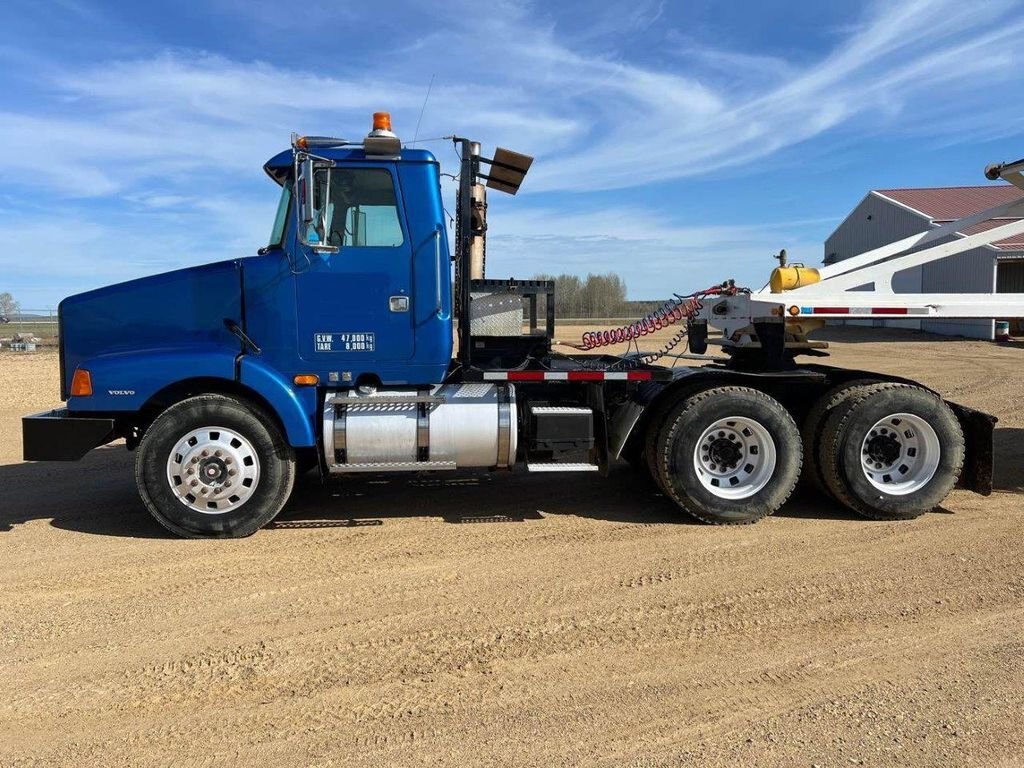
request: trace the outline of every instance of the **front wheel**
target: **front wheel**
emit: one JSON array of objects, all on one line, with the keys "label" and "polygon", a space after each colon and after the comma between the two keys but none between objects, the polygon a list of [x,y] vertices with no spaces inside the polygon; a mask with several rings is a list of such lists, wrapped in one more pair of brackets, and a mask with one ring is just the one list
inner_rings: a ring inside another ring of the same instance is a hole
[{"label": "front wheel", "polygon": [[158,523],[177,535],[192,538],[235,538],[249,536],[274,518],[290,496],[296,473],[295,455],[275,426],[246,403],[226,396],[209,394],[193,397],[176,404],[160,415],[145,432],[136,455],[136,480],[142,500]]},{"label": "front wheel", "polygon": [[687,512],[703,521],[716,524],[737,524],[750,523],[775,512],[790,496],[799,478],[802,459],[800,434],[793,419],[780,403],[765,393],[745,387],[720,387],[701,392],[682,401],[668,416],[657,435],[657,467],[662,488]]}]

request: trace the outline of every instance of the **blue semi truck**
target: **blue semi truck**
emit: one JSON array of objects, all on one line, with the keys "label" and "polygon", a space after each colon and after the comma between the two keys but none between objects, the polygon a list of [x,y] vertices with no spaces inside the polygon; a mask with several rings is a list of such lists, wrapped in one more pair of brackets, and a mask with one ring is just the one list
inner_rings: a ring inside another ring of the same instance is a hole
[{"label": "blue semi truck", "polygon": [[[823,353],[806,339],[807,321],[786,316],[784,297],[764,313],[750,293],[729,281],[689,296],[677,296],[647,317],[618,329],[586,334],[580,351],[554,346],[553,284],[546,281],[485,278],[486,190],[516,193],[532,158],[500,149],[488,159],[475,141],[451,137],[461,157],[452,245],[443,204],[439,161],[428,151],[401,146],[386,113],[377,113],[372,131],[363,141],[293,136],[291,147],[270,159],[263,169],[282,191],[269,243],[252,256],[174,271],[70,296],[59,305],[61,408],[23,418],[24,458],[33,461],[75,461],[94,448],[123,438],[136,455],[135,471],[140,497],[153,516],[170,531],[186,537],[246,537],[273,520],[288,501],[297,473],[424,472],[474,468],[606,474],[617,460],[626,460],[690,514],[713,524],[749,523],[774,512],[787,500],[801,476],[864,515],[885,519],[912,518],[938,505],[956,484],[986,495],[991,490],[993,417],[948,402],[912,381],[819,365],[797,365],[796,356]],[[679,328],[662,351],[600,354],[604,344],[628,342],[669,325]],[[709,325],[725,329],[721,343],[729,358],[699,366],[677,365],[687,345],[695,357],[707,351]]]}]

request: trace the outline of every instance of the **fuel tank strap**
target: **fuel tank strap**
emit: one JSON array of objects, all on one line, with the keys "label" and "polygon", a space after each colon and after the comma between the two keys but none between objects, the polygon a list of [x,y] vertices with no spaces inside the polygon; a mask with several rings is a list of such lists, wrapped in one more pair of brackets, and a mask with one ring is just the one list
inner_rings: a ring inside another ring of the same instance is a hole
[{"label": "fuel tank strap", "polygon": [[511,407],[509,387],[505,385],[497,385],[498,423],[498,441],[497,466],[506,467],[510,466],[511,438],[511,431],[513,427],[511,417]]},{"label": "fuel tank strap", "polygon": [[421,390],[417,399],[417,462],[430,462],[430,406],[429,390]]}]

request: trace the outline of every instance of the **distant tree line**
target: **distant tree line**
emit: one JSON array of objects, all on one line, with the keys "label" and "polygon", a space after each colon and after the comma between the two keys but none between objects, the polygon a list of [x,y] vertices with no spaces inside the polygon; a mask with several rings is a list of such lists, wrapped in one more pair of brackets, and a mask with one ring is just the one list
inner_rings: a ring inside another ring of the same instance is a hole
[{"label": "distant tree line", "polygon": [[585,279],[577,275],[567,274],[554,275],[542,274],[536,275],[534,279],[543,280],[551,280],[555,282],[555,316],[562,318],[582,318],[599,317],[630,318],[642,316],[662,305],[662,301],[631,301],[626,299],[627,288],[624,280],[616,273],[588,274]]},{"label": "distant tree line", "polygon": [[538,275],[536,279],[555,281],[555,317],[580,317],[617,316],[623,309],[626,303],[626,284],[617,274],[609,273],[604,275],[588,274],[585,279],[575,275],[568,274],[552,275]]}]

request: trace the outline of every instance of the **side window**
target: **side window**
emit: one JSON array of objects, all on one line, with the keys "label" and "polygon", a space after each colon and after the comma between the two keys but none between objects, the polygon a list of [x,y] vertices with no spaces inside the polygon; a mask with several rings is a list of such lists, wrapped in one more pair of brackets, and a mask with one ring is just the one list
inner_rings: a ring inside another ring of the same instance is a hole
[{"label": "side window", "polygon": [[275,218],[268,246],[271,248],[282,248],[286,230],[291,199],[292,195],[291,184],[287,182],[282,186],[282,192]]},{"label": "side window", "polygon": [[398,210],[394,182],[390,173],[383,169],[364,169],[336,168],[332,170],[330,196],[333,212],[329,244],[337,246],[394,247],[401,246],[404,241]]}]

